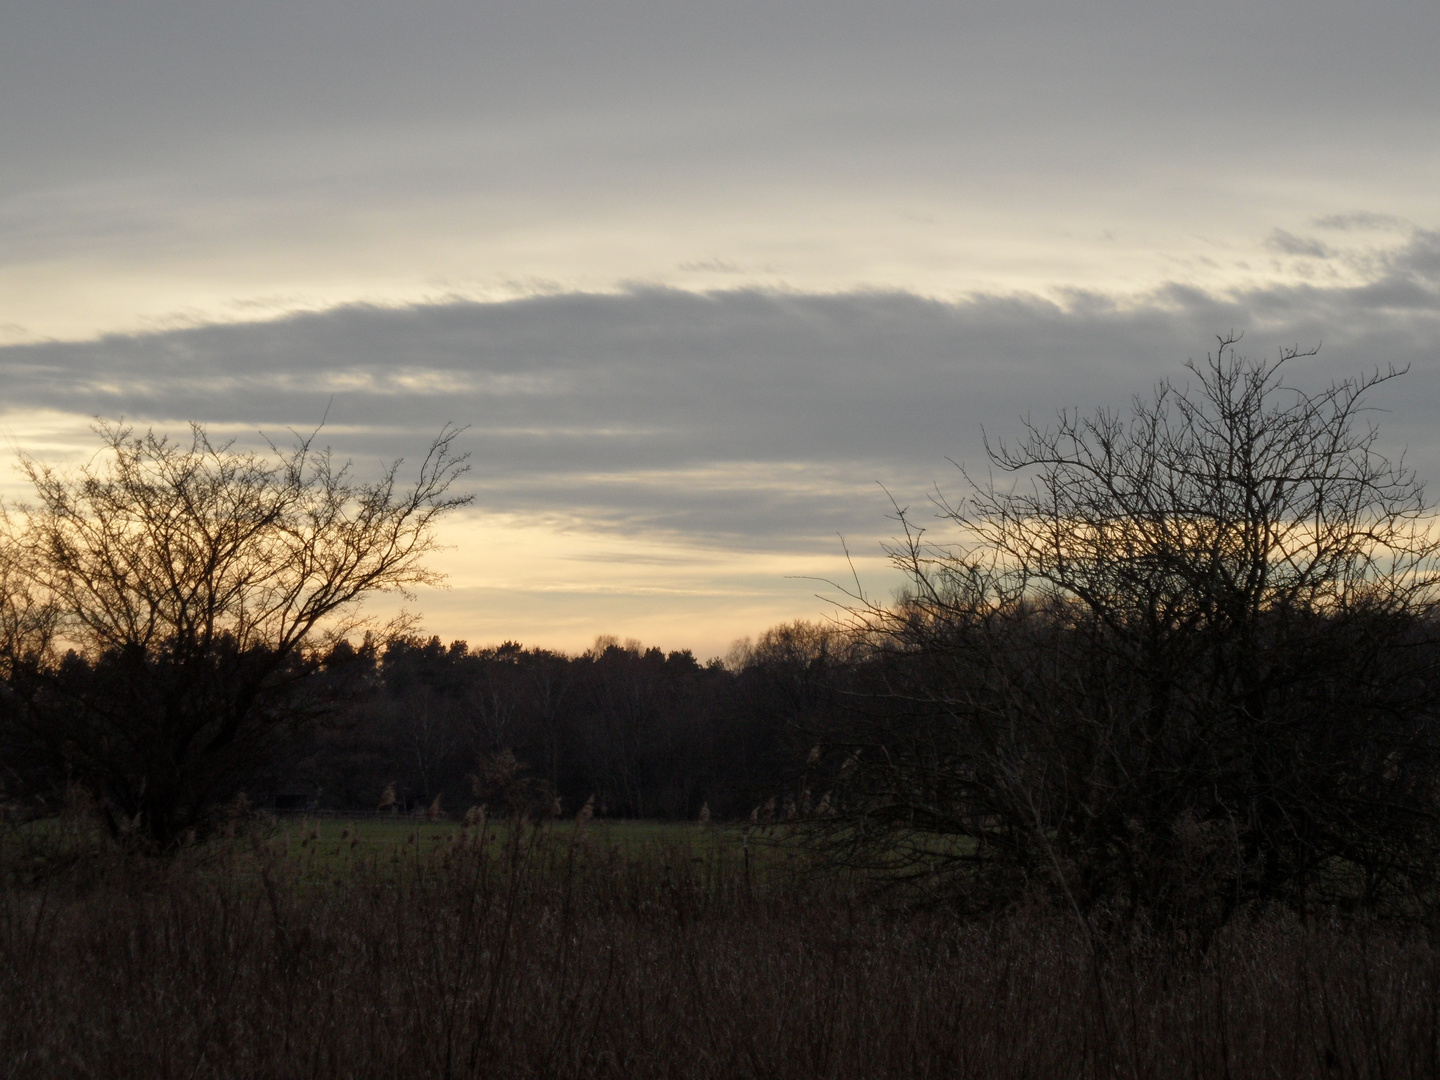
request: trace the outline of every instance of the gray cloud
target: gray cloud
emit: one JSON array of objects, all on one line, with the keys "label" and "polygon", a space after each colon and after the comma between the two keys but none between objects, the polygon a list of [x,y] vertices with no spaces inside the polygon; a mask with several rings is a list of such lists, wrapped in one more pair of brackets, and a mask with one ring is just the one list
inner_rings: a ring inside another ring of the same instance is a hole
[{"label": "gray cloud", "polygon": [[1390,257],[1388,261],[1396,275],[1405,278],[1417,278],[1431,284],[1440,283],[1440,232],[1427,230],[1417,230],[1408,244]]},{"label": "gray cloud", "polygon": [[484,509],[577,515],[617,529],[666,531],[694,543],[746,548],[834,546],[834,533],[868,536],[886,532],[884,486],[909,503],[935,485],[958,487],[949,458],[982,465],[981,430],[1004,436],[1028,413],[1041,420],[1059,407],[1117,405],[1163,378],[1184,379],[1183,360],[1202,357],[1218,332],[1243,329],[1248,352],[1272,355],[1282,345],[1324,343],[1320,356],[1297,365],[1290,378],[1307,386],[1388,363],[1412,366],[1402,388],[1377,396],[1391,449],[1410,444],[1413,460],[1432,473],[1440,462],[1431,420],[1440,408],[1440,297],[1436,235],[1422,231],[1386,259],[1384,274],[1358,287],[1273,287],[1225,296],[1172,285],[1137,303],[1077,292],[1062,305],[1030,296],[979,296],[948,304],[897,292],[808,295],[744,290],[701,294],[655,289],[614,295],[568,294],[495,304],[455,303],[397,309],[352,306],[265,323],[195,327],[163,333],[0,348],[8,406],[174,423],[191,417],[227,430],[309,430],[329,411],[328,441],[362,464],[415,451],[445,421],[467,424],[477,498]]},{"label": "gray cloud", "polygon": [[1277,228],[1271,232],[1265,243],[1268,248],[1286,254],[1316,258],[1327,258],[1331,253],[1325,244],[1315,239],[1298,237],[1282,229]]},{"label": "gray cloud", "polygon": [[1408,224],[1401,219],[1389,214],[1382,214],[1365,211],[1324,215],[1315,218],[1312,223],[1319,228],[1340,231],[1366,230],[1371,231],[1402,231],[1408,228]]}]

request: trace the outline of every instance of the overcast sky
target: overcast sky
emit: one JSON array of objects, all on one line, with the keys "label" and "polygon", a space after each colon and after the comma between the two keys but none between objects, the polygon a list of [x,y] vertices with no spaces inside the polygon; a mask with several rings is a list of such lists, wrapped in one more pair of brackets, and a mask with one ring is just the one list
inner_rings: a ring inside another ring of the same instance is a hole
[{"label": "overcast sky", "polygon": [[881,588],[889,493],[915,507],[933,485],[959,490],[952,460],[980,463],[980,429],[1003,436],[1022,414],[1126,402],[1236,328],[1253,354],[1324,342],[1292,378],[1307,385],[1393,362],[1413,369],[1377,399],[1387,442],[1439,481],[1440,317],[1440,7],[1432,3],[758,3],[197,2],[0,0],[0,422],[17,445],[56,458],[80,452],[92,414],[172,427],[192,417],[245,439],[328,421],[327,438],[362,467],[420,450],[445,421],[468,425],[475,509],[446,530],[452,591],[420,598],[426,625],[445,636],[579,648],[604,632],[712,654],[780,619],[821,614],[813,579],[846,575],[843,534],[863,576]]}]

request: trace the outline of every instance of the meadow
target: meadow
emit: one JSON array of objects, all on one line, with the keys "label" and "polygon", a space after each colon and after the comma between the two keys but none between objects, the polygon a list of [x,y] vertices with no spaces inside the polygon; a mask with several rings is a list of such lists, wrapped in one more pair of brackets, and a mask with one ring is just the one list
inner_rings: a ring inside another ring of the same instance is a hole
[{"label": "meadow", "polygon": [[875,896],[855,881],[812,874],[779,835],[747,837],[738,829],[623,822],[464,829],[452,822],[291,818],[158,861],[111,850],[80,822],[51,823],[43,841],[7,833],[0,910],[0,1077],[436,1077],[1420,1077],[1440,1072],[1440,952],[1426,929],[1261,914],[1234,922],[1202,948],[1133,928],[1104,934],[1036,907],[977,923]]},{"label": "meadow", "polygon": [[[311,871],[348,870],[362,863],[395,864],[422,852],[443,852],[463,841],[476,842],[476,830],[448,817],[435,820],[420,815],[336,814],[295,814],[275,818],[266,830],[267,841]],[[551,841],[568,844],[580,829],[589,849],[611,849],[636,856],[658,849],[698,853],[743,850],[744,832],[736,827],[718,826],[707,828],[685,822],[621,820],[591,820],[581,827],[571,820],[546,821],[542,835]],[[492,851],[501,850],[510,836],[510,824],[504,819],[486,822],[486,840]]]}]

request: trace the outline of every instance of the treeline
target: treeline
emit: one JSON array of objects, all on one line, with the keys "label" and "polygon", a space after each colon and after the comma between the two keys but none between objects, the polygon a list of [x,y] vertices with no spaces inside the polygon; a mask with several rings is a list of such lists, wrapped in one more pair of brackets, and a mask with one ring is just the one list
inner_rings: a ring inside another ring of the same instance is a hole
[{"label": "treeline", "polygon": [[458,812],[484,802],[499,810],[521,790],[536,812],[573,814],[591,798],[594,813],[614,817],[694,819],[705,809],[719,819],[740,816],[772,798],[795,773],[797,720],[820,700],[827,658],[800,645],[824,639],[824,633],[799,625],[772,630],[731,669],[717,659],[702,664],[687,650],[671,652],[605,637],[578,656],[512,643],[471,650],[466,643],[406,637],[380,645],[340,643],[323,660],[322,678],[334,707],[310,729],[303,750],[252,799],[284,808]]}]

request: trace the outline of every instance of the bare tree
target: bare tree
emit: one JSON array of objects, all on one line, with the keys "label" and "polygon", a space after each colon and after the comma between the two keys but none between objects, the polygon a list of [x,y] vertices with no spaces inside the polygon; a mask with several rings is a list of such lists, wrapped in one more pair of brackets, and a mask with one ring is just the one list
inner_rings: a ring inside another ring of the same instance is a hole
[{"label": "bare tree", "polygon": [[88,464],[69,472],[21,456],[37,498],[13,529],[7,554],[21,570],[26,593],[51,613],[55,646],[29,652],[24,664],[12,665],[10,686],[27,704],[10,712],[8,750],[48,775],[89,786],[117,830],[138,829],[159,845],[170,845],[190,830],[204,827],[215,808],[261,776],[277,740],[321,705],[309,689],[323,645],[362,627],[359,604],[370,595],[439,581],[424,559],[435,548],[435,521],[467,500],[452,491],[466,464],[452,449],[457,430],[448,427],[435,439],[408,488],[399,480],[399,460],[372,483],[357,482],[347,464],[302,438],[293,448],[260,455],[213,442],[198,424],[184,441],[103,423],[96,428],[104,447]]},{"label": "bare tree", "polygon": [[1073,904],[1214,921],[1251,901],[1408,903],[1427,891],[1434,869],[1435,769],[1440,753],[1435,722],[1437,566],[1440,535],[1414,472],[1383,457],[1364,398],[1401,372],[1378,372],[1307,394],[1281,378],[1296,350],[1266,364],[1239,357],[1226,337],[1188,388],[1163,383],[1128,413],[1064,414],[1048,429],[1028,424],[1021,441],[988,446],[991,463],[1017,483],[974,482],[964,503],[938,502],[939,516],[962,540],[937,545],[902,511],[905,539],[891,554],[911,583],[902,604],[861,608],[863,630],[876,649],[876,688],[834,743],[851,765],[841,790],[848,810],[822,837],[845,857],[999,899],[1043,881]]}]

